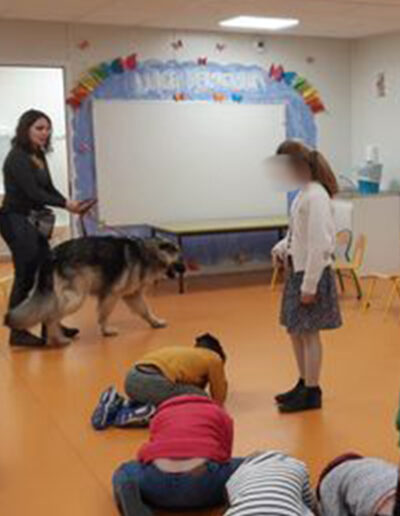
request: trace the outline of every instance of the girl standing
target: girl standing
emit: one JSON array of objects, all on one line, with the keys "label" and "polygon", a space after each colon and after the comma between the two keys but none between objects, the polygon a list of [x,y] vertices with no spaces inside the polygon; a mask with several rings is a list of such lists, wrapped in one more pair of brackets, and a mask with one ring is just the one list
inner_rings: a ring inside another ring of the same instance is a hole
[{"label": "girl standing", "polygon": [[319,385],[322,360],[322,350],[320,331],[339,328],[342,323],[334,275],[331,265],[335,247],[336,232],[335,228],[332,198],[338,191],[337,181],[328,163],[321,154],[296,141],[286,141],[277,149],[277,155],[284,157],[288,177],[300,190],[292,206],[289,232],[285,239],[278,243],[272,251],[273,259],[285,263],[287,268],[287,277],[281,311],[281,323],[286,327],[291,339],[299,373],[299,380],[295,387],[289,391],[275,396],[280,411],[285,413],[322,408],[322,392]]}]

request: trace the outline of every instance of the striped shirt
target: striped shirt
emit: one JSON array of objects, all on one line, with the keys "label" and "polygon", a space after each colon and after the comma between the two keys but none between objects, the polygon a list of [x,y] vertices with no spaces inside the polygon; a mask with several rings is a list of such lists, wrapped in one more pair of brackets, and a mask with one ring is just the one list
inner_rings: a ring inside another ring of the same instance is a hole
[{"label": "striped shirt", "polygon": [[314,514],[312,511],[315,506],[314,494],[310,486],[308,470],[305,464],[280,452],[273,451],[250,457],[240,466],[227,483],[227,488],[230,505],[224,516],[310,516]]}]

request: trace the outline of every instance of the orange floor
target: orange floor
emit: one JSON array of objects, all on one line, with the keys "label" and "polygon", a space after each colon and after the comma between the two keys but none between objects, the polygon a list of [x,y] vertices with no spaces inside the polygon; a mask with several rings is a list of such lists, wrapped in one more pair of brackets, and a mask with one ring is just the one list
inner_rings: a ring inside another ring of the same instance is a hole
[{"label": "orange floor", "polygon": [[112,383],[121,388],[126,370],[144,351],[171,344],[191,345],[194,336],[205,331],[215,333],[223,342],[229,353],[228,368],[230,391],[227,407],[236,420],[235,454],[239,455],[262,449],[281,449],[307,460],[314,479],[323,464],[337,454],[349,449],[397,460],[396,436],[393,421],[400,385],[400,314],[394,311],[386,322],[378,299],[368,314],[362,314],[350,288],[342,303],[346,322],[342,330],[326,335],[324,376],[325,406],[322,412],[284,416],[278,414],[272,400],[273,394],[289,386],[296,376],[286,336],[277,323],[280,292],[272,292],[267,288],[265,278],[260,274],[253,276],[192,281],[187,295],[179,296],[171,286],[166,292],[156,291],[151,296],[155,311],[170,322],[166,330],[151,330],[141,321],[129,315],[122,305],[112,317],[121,330],[120,337],[105,340],[99,337],[94,322],[94,305],[90,303],[70,321],[81,327],[83,337],[65,350],[10,352],[6,343],[8,333],[1,329],[0,367],[0,513],[9,516],[111,516],[117,514],[113,504],[110,486],[110,476],[120,462],[134,457],[136,448],[146,439],[146,430],[93,432],[88,421],[100,391]]}]

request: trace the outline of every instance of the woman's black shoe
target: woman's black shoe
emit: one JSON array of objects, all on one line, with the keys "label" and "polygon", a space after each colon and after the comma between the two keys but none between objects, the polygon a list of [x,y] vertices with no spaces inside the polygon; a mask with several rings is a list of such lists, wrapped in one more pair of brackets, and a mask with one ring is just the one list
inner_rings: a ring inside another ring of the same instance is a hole
[{"label": "woman's black shoe", "polygon": [[320,409],[322,406],[322,390],[318,387],[303,387],[298,393],[289,400],[279,405],[279,411],[282,413],[293,413],[303,411]]},{"label": "woman's black shoe", "polygon": [[46,340],[42,338],[36,336],[25,330],[15,330],[15,329],[11,331],[9,343],[11,347],[22,347],[41,348],[46,346]]},{"label": "woman's black shoe", "polygon": [[[76,328],[69,328],[62,325],[61,326],[62,335],[70,339],[71,339],[75,337],[79,334],[80,330]],[[41,335],[44,340],[47,341],[47,335],[48,337],[47,329],[46,325],[42,325],[42,328]]]},{"label": "woman's black shoe", "polygon": [[276,395],[275,397],[275,401],[279,404],[285,403],[291,399],[294,396],[305,386],[305,382],[301,377],[298,382],[295,386],[295,387],[288,391],[284,393]]},{"label": "woman's black shoe", "polygon": [[61,326],[62,331],[64,336],[71,339],[77,336],[80,332],[80,330],[76,328],[71,328],[63,326]]}]

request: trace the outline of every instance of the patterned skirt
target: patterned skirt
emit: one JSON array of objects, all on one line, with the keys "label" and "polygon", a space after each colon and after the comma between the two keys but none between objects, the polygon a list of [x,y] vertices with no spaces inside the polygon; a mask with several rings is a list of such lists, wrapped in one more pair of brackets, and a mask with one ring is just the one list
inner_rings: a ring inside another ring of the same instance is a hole
[{"label": "patterned skirt", "polygon": [[333,268],[327,267],[324,271],[318,286],[316,302],[310,305],[305,305],[301,304],[301,287],[303,280],[304,272],[298,272],[290,271],[286,280],[283,297],[280,320],[282,325],[286,327],[289,333],[296,334],[310,333],[325,330],[338,329],[342,324],[342,319],[338,300],[338,296]]}]

